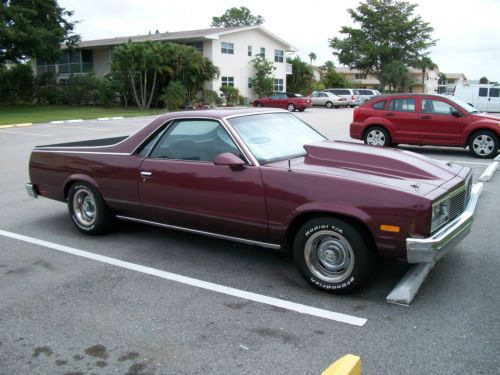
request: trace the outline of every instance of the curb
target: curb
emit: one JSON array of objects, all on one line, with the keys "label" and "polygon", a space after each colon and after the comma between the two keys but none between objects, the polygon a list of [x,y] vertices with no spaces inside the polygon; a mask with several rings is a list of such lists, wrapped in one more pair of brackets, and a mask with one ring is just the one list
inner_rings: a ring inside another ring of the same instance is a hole
[{"label": "curb", "polygon": [[12,124],[0,125],[0,129],[6,128],[23,127],[28,127],[34,125],[31,123],[19,123],[17,124]]},{"label": "curb", "polygon": [[496,156],[498,157],[495,157],[494,161],[490,163],[490,164],[484,171],[479,178],[479,181],[483,182],[487,182],[491,180],[492,177],[498,168],[500,163],[500,155]]},{"label": "curb", "polygon": [[361,366],[361,357],[350,354],[347,354],[342,357],[336,361],[323,371],[321,375],[361,375],[362,371]]}]

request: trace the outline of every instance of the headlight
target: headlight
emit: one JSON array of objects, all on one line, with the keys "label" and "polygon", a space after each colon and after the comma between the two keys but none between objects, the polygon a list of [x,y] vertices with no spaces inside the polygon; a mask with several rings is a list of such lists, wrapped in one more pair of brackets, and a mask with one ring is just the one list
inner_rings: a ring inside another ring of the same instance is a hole
[{"label": "headlight", "polygon": [[449,198],[433,203],[432,209],[431,224],[431,234],[437,229],[443,225],[448,222],[449,218],[450,208],[450,199]]}]

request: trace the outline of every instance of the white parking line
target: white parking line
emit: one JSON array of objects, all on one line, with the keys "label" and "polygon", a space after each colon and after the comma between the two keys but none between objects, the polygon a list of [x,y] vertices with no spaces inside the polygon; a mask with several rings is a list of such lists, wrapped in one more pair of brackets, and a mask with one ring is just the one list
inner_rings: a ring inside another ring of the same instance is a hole
[{"label": "white parking line", "polygon": [[30,243],[55,250],[123,268],[134,271],[158,277],[168,280],[236,297],[278,307],[289,310],[301,313],[357,326],[363,326],[367,321],[367,319],[330,311],[284,300],[241,290],[217,284],[180,275],[144,266],[97,254],[58,244],[2,230],[0,230],[0,235],[6,237]]},{"label": "white parking line", "polygon": [[53,137],[53,135],[43,134],[27,132],[16,131],[6,130],[0,130],[0,133],[16,134],[21,135],[31,135],[45,137]]}]

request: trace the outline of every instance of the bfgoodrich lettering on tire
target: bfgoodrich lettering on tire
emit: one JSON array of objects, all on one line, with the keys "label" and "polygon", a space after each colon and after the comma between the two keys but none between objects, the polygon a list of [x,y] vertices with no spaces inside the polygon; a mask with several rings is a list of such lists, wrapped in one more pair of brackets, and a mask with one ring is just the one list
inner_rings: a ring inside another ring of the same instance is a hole
[{"label": "bfgoodrich lettering on tire", "polygon": [[301,273],[308,282],[319,289],[339,294],[352,292],[364,282],[373,267],[374,259],[374,254],[368,247],[367,241],[358,229],[354,226],[336,218],[323,217],[310,220],[303,225],[297,233],[294,241],[293,252],[294,260]]},{"label": "bfgoodrich lettering on tire", "polygon": [[71,185],[68,194],[68,206],[71,219],[73,223],[80,232],[91,235],[100,234],[109,230],[113,221],[113,216],[101,196],[94,187],[87,183],[83,182],[77,182]]}]

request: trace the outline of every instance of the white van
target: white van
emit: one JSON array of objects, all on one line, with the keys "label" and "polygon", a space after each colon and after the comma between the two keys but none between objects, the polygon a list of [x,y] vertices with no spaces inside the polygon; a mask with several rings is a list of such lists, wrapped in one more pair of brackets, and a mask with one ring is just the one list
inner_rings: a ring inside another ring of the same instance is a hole
[{"label": "white van", "polygon": [[479,85],[457,86],[453,94],[456,97],[461,99],[475,107],[478,111],[491,112],[500,112],[500,86],[494,86],[490,84],[483,84]]}]

